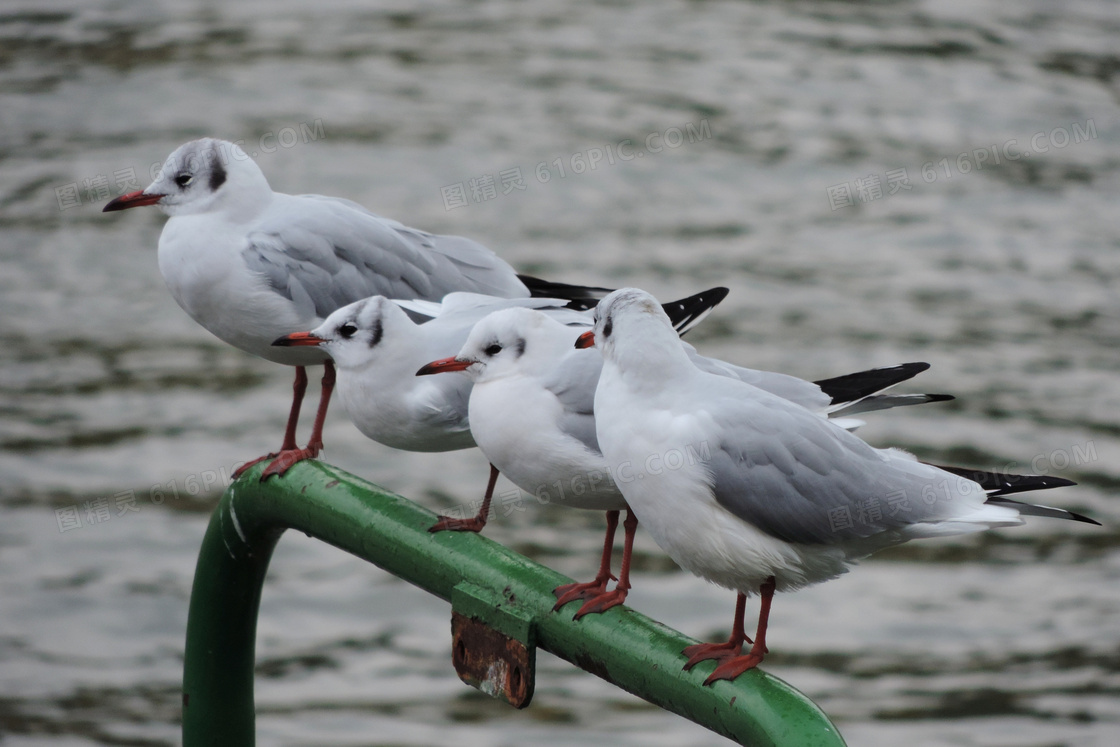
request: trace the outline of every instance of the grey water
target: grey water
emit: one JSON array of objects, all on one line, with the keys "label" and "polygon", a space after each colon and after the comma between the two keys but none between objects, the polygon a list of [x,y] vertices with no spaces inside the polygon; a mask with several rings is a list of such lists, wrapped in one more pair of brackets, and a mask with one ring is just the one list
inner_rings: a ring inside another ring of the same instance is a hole
[{"label": "grey water", "polygon": [[[210,512],[234,464],[277,447],[287,410],[291,372],[225,347],[188,319],[164,290],[153,253],[165,218],[153,209],[101,214],[109,197],[147,185],[151,168],[185,140],[207,135],[242,141],[278,191],[341,195],[416,227],[477,238],[522,270],[562,281],[641,286],[666,299],[725,284],[733,294],[690,339],[708,355],[813,379],[915,359],[933,364],[909,389],[956,394],[953,403],[869,415],[861,434],[874,445],[903,447],[930,461],[1055,474],[1078,481],[1044,500],[1098,517],[1103,528],[1037,519],[1023,528],[898,548],[870,559],[844,578],[775,600],[765,668],[812,696],[854,745],[1112,746],[1120,740],[1120,59],[1120,6],[1105,0],[1058,2],[366,2],[268,3],[4,0],[0,19],[0,745],[177,745],[184,627],[196,552]],[[517,712],[460,684],[450,664],[448,606],[336,550],[295,534],[282,539],[265,590],[256,656],[261,745],[702,745],[724,741],[544,654],[532,707]],[[364,440],[337,407],[328,418],[326,460],[441,511],[476,501],[487,471],[478,453],[400,454]],[[640,534],[631,606],[701,639],[727,634],[734,598],[678,570]],[[486,532],[492,537],[578,578],[593,575],[602,518],[529,502],[505,504]]]}]

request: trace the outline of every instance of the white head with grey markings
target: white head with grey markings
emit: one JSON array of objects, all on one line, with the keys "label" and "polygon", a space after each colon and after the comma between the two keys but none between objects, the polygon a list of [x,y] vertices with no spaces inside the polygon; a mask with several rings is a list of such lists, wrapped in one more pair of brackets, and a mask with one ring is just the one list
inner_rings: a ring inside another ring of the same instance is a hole
[{"label": "white head with grey markings", "polygon": [[244,215],[253,211],[253,207],[267,204],[272,193],[264,174],[253,160],[235,143],[211,138],[205,138],[184,143],[168,156],[155,180],[144,190],[117,198],[106,206],[107,212],[146,205],[155,205],[169,216],[189,215],[223,211]]}]

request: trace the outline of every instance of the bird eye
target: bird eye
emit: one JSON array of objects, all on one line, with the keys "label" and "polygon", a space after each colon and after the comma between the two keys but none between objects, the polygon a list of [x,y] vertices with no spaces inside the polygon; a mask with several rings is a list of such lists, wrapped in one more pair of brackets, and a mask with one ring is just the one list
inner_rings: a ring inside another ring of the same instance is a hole
[{"label": "bird eye", "polygon": [[486,355],[491,356],[496,355],[502,351],[502,346],[495,343],[487,347],[484,351]]},{"label": "bird eye", "polygon": [[351,338],[357,331],[357,327],[349,322],[339,327],[338,332],[341,337],[345,339]]},{"label": "bird eye", "polygon": [[185,172],[176,176],[175,180],[176,184],[180,187],[185,187],[190,184],[193,179],[193,175],[189,173]]}]

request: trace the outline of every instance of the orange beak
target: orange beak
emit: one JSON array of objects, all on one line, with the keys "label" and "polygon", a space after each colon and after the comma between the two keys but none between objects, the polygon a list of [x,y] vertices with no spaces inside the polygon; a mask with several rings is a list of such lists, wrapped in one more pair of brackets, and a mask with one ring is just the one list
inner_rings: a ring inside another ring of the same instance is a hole
[{"label": "orange beak", "polygon": [[325,341],[309,332],[295,332],[281,337],[273,341],[272,345],[285,347],[302,346],[316,346]]},{"label": "orange beak", "polygon": [[475,361],[463,360],[454,357],[449,357],[431,362],[420,368],[416,373],[417,376],[427,375],[448,372],[463,371],[470,367]]},{"label": "orange beak", "polygon": [[594,332],[589,330],[580,335],[577,339],[574,347],[578,349],[586,349],[594,346],[595,340]]},{"label": "orange beak", "polygon": [[103,212],[113,212],[135,207],[154,205],[166,195],[160,194],[146,194],[142,191],[136,191],[119,196],[108,203],[103,207]]}]

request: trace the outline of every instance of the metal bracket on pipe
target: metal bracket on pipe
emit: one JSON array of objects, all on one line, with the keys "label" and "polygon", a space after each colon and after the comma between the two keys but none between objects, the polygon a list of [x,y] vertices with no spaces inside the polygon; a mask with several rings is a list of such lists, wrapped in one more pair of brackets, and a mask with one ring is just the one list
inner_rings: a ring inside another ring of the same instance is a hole
[{"label": "metal bracket on pipe", "polygon": [[519,606],[515,595],[508,587],[500,594],[464,581],[452,589],[452,661],[461,680],[493,697],[502,699],[516,708],[525,708],[532,699],[535,681],[535,654],[533,616]]}]

